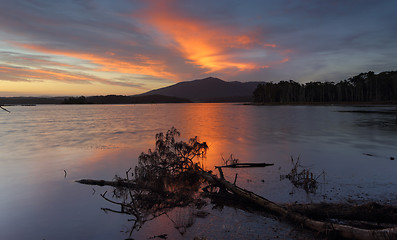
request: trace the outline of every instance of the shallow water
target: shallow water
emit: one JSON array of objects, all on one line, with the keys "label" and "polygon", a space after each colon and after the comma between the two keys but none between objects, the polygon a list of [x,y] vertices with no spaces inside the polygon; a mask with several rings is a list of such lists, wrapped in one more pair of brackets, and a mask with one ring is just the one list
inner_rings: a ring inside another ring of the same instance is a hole
[{"label": "shallow water", "polygon": [[[125,233],[131,226],[127,216],[102,212],[100,207],[112,207],[98,195],[109,188],[85,186],[73,182],[79,178],[110,179],[116,174],[124,176],[126,169],[135,166],[139,153],[153,147],[155,134],[175,126],[182,134],[181,139],[197,136],[210,146],[205,165],[207,169],[223,164],[222,157],[227,158],[231,153],[242,162],[262,162],[275,163],[273,167],[246,169],[225,169],[226,177],[232,181],[238,172],[237,184],[276,202],[345,201],[349,199],[357,201],[375,200],[395,204],[397,200],[395,175],[397,163],[389,158],[397,158],[397,129],[394,115],[378,113],[356,113],[348,111],[394,110],[392,107],[290,106],[253,106],[230,104],[150,104],[144,105],[59,105],[15,106],[7,107],[12,113],[0,112],[0,189],[1,193],[0,204],[0,239],[125,239],[129,235]],[[162,217],[149,222],[138,232],[133,233],[133,238],[142,239],[166,233],[170,239],[191,239],[195,236],[205,235],[210,239],[269,239],[278,236],[284,239],[306,239],[305,233],[297,232],[287,224],[240,210],[226,208],[222,211],[214,210],[207,206],[210,215],[204,219],[195,219],[193,225],[181,236],[168,218]],[[326,174],[316,194],[306,194],[303,190],[294,188],[288,180],[280,181],[280,175],[288,173],[292,166],[290,162],[291,156],[300,159],[302,165],[318,175],[324,170]],[[185,209],[176,209],[169,214],[179,220],[192,214]]]}]

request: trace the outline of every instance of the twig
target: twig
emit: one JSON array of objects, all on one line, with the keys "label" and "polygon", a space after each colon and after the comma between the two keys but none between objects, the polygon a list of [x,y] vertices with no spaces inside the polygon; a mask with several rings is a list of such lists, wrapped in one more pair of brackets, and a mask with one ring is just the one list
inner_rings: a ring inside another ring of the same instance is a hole
[{"label": "twig", "polygon": [[125,204],[117,202],[111,200],[104,196],[108,193],[107,192],[106,190],[103,194],[100,194],[100,196],[109,202],[117,205],[121,205],[121,206],[125,205]]},{"label": "twig", "polygon": [[128,175],[130,171],[132,168],[129,168],[127,172],[126,170],[126,177],[129,182],[129,176]]},{"label": "twig", "polygon": [[[130,214],[124,211],[118,211],[113,209],[107,208],[102,208],[100,209],[106,212],[110,212],[122,214],[128,214],[128,215]],[[133,221],[135,221],[134,219]]]},{"label": "twig", "polygon": [[218,169],[220,176],[221,179],[225,179],[224,176],[222,169],[222,167],[214,167]]},{"label": "twig", "polygon": [[233,185],[236,185],[236,182],[238,174],[236,173]]},{"label": "twig", "polygon": [[0,108],[4,110],[9,113],[12,113],[10,111],[6,109],[1,106],[0,107]]}]

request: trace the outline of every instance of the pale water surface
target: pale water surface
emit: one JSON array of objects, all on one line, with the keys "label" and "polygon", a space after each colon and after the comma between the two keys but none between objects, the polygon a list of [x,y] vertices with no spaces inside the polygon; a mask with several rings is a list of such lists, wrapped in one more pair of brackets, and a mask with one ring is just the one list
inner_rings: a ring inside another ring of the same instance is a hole
[{"label": "pale water surface", "polygon": [[[93,187],[74,183],[76,179],[87,178],[111,180],[115,174],[124,175],[126,170],[135,165],[141,152],[153,147],[155,134],[173,126],[180,130],[182,139],[197,136],[210,146],[205,168],[212,169],[216,165],[222,165],[222,158],[232,154],[243,162],[262,162],[275,163],[272,167],[251,169],[225,170],[226,177],[231,181],[238,172],[237,184],[276,202],[365,201],[372,200],[395,204],[397,200],[397,160],[393,161],[389,157],[397,158],[397,128],[393,114],[340,112],[345,111],[380,111],[393,109],[393,107],[291,106],[252,106],[232,104],[150,104],[144,105],[61,105],[15,106],[7,107],[12,113],[0,112],[0,214],[0,239],[125,239],[130,236],[126,233],[132,225],[127,216],[102,212],[100,207],[112,207],[98,195],[110,189],[105,187]],[[210,239],[272,239],[278,237],[285,239],[303,239],[310,236],[311,232],[302,232],[285,223],[280,223],[273,219],[225,207],[223,211],[212,210],[210,204],[206,210],[211,213],[207,218],[194,220],[194,224],[182,236],[173,227],[174,223],[164,216],[145,224],[141,230],[132,234],[133,239],[147,239],[156,235],[167,234],[170,239],[191,239],[196,236],[206,236]],[[300,158],[302,164],[318,174],[325,170],[325,181],[314,195],[295,188],[286,180],[280,181],[280,175],[288,173],[291,167],[290,157]],[[188,209],[176,209],[170,213],[170,217],[182,221],[185,216],[191,214]]]}]

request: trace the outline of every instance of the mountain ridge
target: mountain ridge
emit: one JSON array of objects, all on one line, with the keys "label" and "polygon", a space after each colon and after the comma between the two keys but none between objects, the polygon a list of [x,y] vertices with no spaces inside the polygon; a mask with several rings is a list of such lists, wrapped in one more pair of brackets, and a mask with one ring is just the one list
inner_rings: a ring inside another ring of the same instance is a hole
[{"label": "mountain ridge", "polygon": [[253,99],[253,93],[257,86],[263,82],[240,82],[238,81],[228,82],[218,78],[212,77],[207,77],[207,78],[185,81],[161,88],[152,90],[141,94],[127,96],[123,95],[89,96],[71,97],[67,96],[61,97],[0,97],[0,105],[7,105],[30,104],[59,104],[63,103],[70,104],[86,104],[90,103],[97,104],[128,104],[151,103],[166,103],[199,102],[251,102]]},{"label": "mountain ridge", "polygon": [[254,89],[262,82],[239,82],[237,81],[229,82],[213,77],[207,77],[207,78],[181,82],[165,87],[148,91],[136,96],[154,95],[154,94],[172,97],[184,98],[194,102],[240,102],[251,101]]}]

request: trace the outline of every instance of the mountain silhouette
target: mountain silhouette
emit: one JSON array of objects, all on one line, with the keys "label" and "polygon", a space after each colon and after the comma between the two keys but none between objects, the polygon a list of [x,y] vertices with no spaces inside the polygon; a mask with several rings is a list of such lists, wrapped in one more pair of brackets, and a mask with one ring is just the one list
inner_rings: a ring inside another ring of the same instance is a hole
[{"label": "mountain silhouette", "polygon": [[181,82],[173,85],[162,88],[149,91],[139,95],[160,95],[188,99],[194,102],[243,102],[252,100],[253,92],[257,86],[260,82],[245,82],[245,83],[234,81],[236,82],[227,82],[220,79],[212,77],[208,77],[208,78],[190,81]]}]

